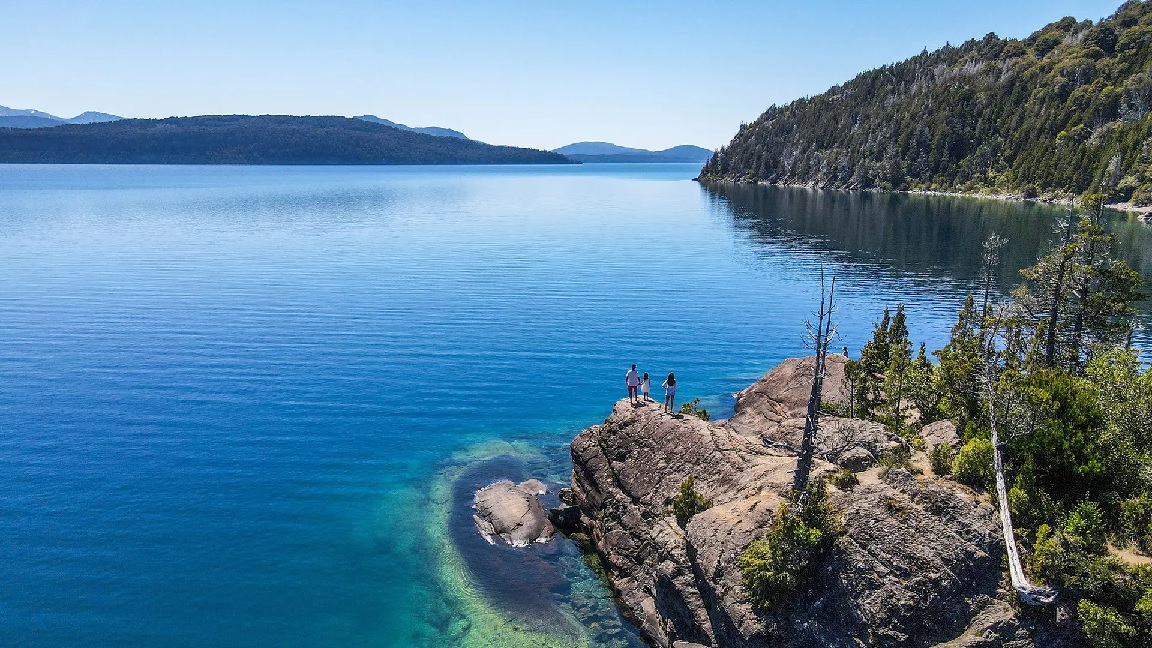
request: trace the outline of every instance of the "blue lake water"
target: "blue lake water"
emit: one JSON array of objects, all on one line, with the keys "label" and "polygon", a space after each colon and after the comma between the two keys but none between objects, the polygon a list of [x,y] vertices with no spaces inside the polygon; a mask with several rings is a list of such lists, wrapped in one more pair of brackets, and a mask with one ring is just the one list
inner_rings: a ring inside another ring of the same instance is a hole
[{"label": "blue lake water", "polygon": [[[840,344],[858,349],[884,306],[907,303],[913,337],[939,349],[965,293],[975,285],[978,242],[990,231],[1008,231],[1003,285],[1045,245],[1057,208],[979,200],[817,192],[793,189],[700,187],[692,165],[588,165],[572,167],[194,167],[0,166],[0,646],[464,646],[491,643],[492,610],[512,620],[502,632],[556,631],[578,644],[636,645],[636,637],[613,614],[609,596],[569,542],[503,558],[474,545],[451,480],[525,475],[565,481],[568,443],[577,430],[605,418],[632,361],[656,378],[676,371],[680,395],[725,415],[735,393],[783,358],[804,353],[804,323],[818,298],[820,269],[838,278]],[[1148,232],[1135,221],[1116,218],[1123,253],[1138,264],[1148,257]],[[537,577],[515,572],[516,560],[539,561]]]}]

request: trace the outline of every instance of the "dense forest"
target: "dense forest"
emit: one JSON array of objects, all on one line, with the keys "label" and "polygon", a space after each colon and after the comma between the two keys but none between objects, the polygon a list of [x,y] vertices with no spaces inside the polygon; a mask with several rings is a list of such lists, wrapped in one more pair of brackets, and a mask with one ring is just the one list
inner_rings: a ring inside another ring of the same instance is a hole
[{"label": "dense forest", "polygon": [[0,128],[0,163],[214,164],[511,164],[572,163],[565,156],[545,151],[487,144],[470,140],[421,134],[363,120],[342,117],[238,116],[206,116],[159,119],[129,119],[103,123],[67,125],[35,129]]},{"label": "dense forest", "polygon": [[732,141],[714,155],[701,172],[700,180],[796,184],[829,188],[985,192],[1068,198],[1089,191],[1105,193],[1107,200],[1152,204],[1152,4],[1135,0],[1122,5],[1114,15],[1097,23],[1064,18],[1019,41],[991,34],[864,73],[819,95],[770,108],[751,124],[742,125]]},{"label": "dense forest", "polygon": [[[1033,265],[1021,271],[1022,281],[1007,301],[994,296],[995,270],[1004,239],[994,234],[985,242],[983,291],[964,302],[948,343],[930,359],[922,343],[917,353],[909,337],[904,307],[885,313],[857,359],[848,363],[847,375],[852,395],[846,414],[882,422],[916,448],[928,453],[933,471],[986,491],[1010,512],[1026,575],[1038,587],[1051,587],[1074,612],[1091,647],[1146,646],[1152,631],[1152,444],[1152,372],[1132,346],[1134,304],[1144,297],[1142,282],[1136,272],[1112,254],[1113,241],[1101,226],[1103,195],[1088,194],[1083,216],[1065,221],[1063,236]],[[948,419],[956,424],[963,444],[957,449],[946,444],[927,447],[919,432],[927,423]],[[886,458],[888,465],[909,465],[909,453]]]}]

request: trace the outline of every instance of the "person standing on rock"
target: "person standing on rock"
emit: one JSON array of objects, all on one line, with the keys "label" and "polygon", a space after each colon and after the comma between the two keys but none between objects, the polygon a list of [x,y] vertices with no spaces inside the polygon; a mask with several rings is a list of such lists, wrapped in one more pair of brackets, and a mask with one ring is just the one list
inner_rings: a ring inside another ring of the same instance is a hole
[{"label": "person standing on rock", "polygon": [[670,372],[667,378],[662,385],[665,390],[666,394],[664,407],[666,412],[672,413],[673,411],[676,389],[676,380],[674,374]]},{"label": "person standing on rock", "polygon": [[646,371],[643,375],[640,385],[640,391],[642,395],[642,400],[646,402],[650,401],[650,380],[649,375]]},{"label": "person standing on rock", "polygon": [[630,403],[636,403],[638,387],[641,381],[640,376],[636,369],[636,365],[632,364],[630,369],[626,375],[626,386]]}]

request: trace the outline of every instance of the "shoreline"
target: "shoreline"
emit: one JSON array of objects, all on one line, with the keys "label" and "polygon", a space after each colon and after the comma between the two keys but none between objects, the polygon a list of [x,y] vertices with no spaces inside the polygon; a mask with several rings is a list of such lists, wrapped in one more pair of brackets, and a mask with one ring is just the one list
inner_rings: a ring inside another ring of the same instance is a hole
[{"label": "shoreline", "polygon": [[[891,190],[874,188],[866,189],[852,189],[833,187],[823,187],[811,184],[761,181],[751,182],[744,182],[732,180],[706,180],[698,177],[693,180],[702,184],[713,183],[741,184],[801,188],[828,191],[852,191],[866,193],[873,193],[978,198],[1010,202],[1032,202],[1052,205],[1075,206],[1075,201],[1071,198],[1062,198],[1050,196],[1027,198],[1019,194],[928,190]],[[1152,205],[1135,205],[1130,202],[1105,203],[1105,208],[1133,215],[1142,220],[1149,220],[1152,216]]]}]

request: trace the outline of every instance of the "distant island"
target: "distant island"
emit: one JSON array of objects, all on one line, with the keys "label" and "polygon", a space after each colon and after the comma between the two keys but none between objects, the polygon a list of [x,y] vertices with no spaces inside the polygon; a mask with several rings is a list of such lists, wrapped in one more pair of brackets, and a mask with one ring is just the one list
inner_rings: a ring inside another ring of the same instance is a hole
[{"label": "distant island", "polygon": [[682,145],[659,151],[625,147],[605,142],[580,142],[567,145],[552,151],[584,163],[657,163],[661,162],[694,163],[705,163],[712,155],[712,151],[697,146]]},{"label": "distant island", "polygon": [[988,35],[866,72],[819,95],[768,108],[759,118],[740,127],[734,138],[703,167],[700,180],[774,183],[831,188],[979,192],[1031,197],[1072,198],[1086,191],[1101,192],[1111,201],[1152,205],[1152,3],[1126,2],[1114,15],[1097,23],[1063,18],[1020,40]]},{"label": "distant island", "polygon": [[154,119],[127,119],[84,124],[65,124],[47,128],[0,128],[0,163],[217,164],[567,164],[575,163],[561,154],[540,150],[487,144],[460,137],[435,136],[357,118],[329,117],[221,115]]},{"label": "distant island", "polygon": [[105,113],[90,111],[85,112],[72,118],[62,118],[42,111],[31,109],[14,109],[4,106],[0,106],[0,128],[35,128],[52,127],[67,124],[85,124],[121,120],[121,117]]}]

